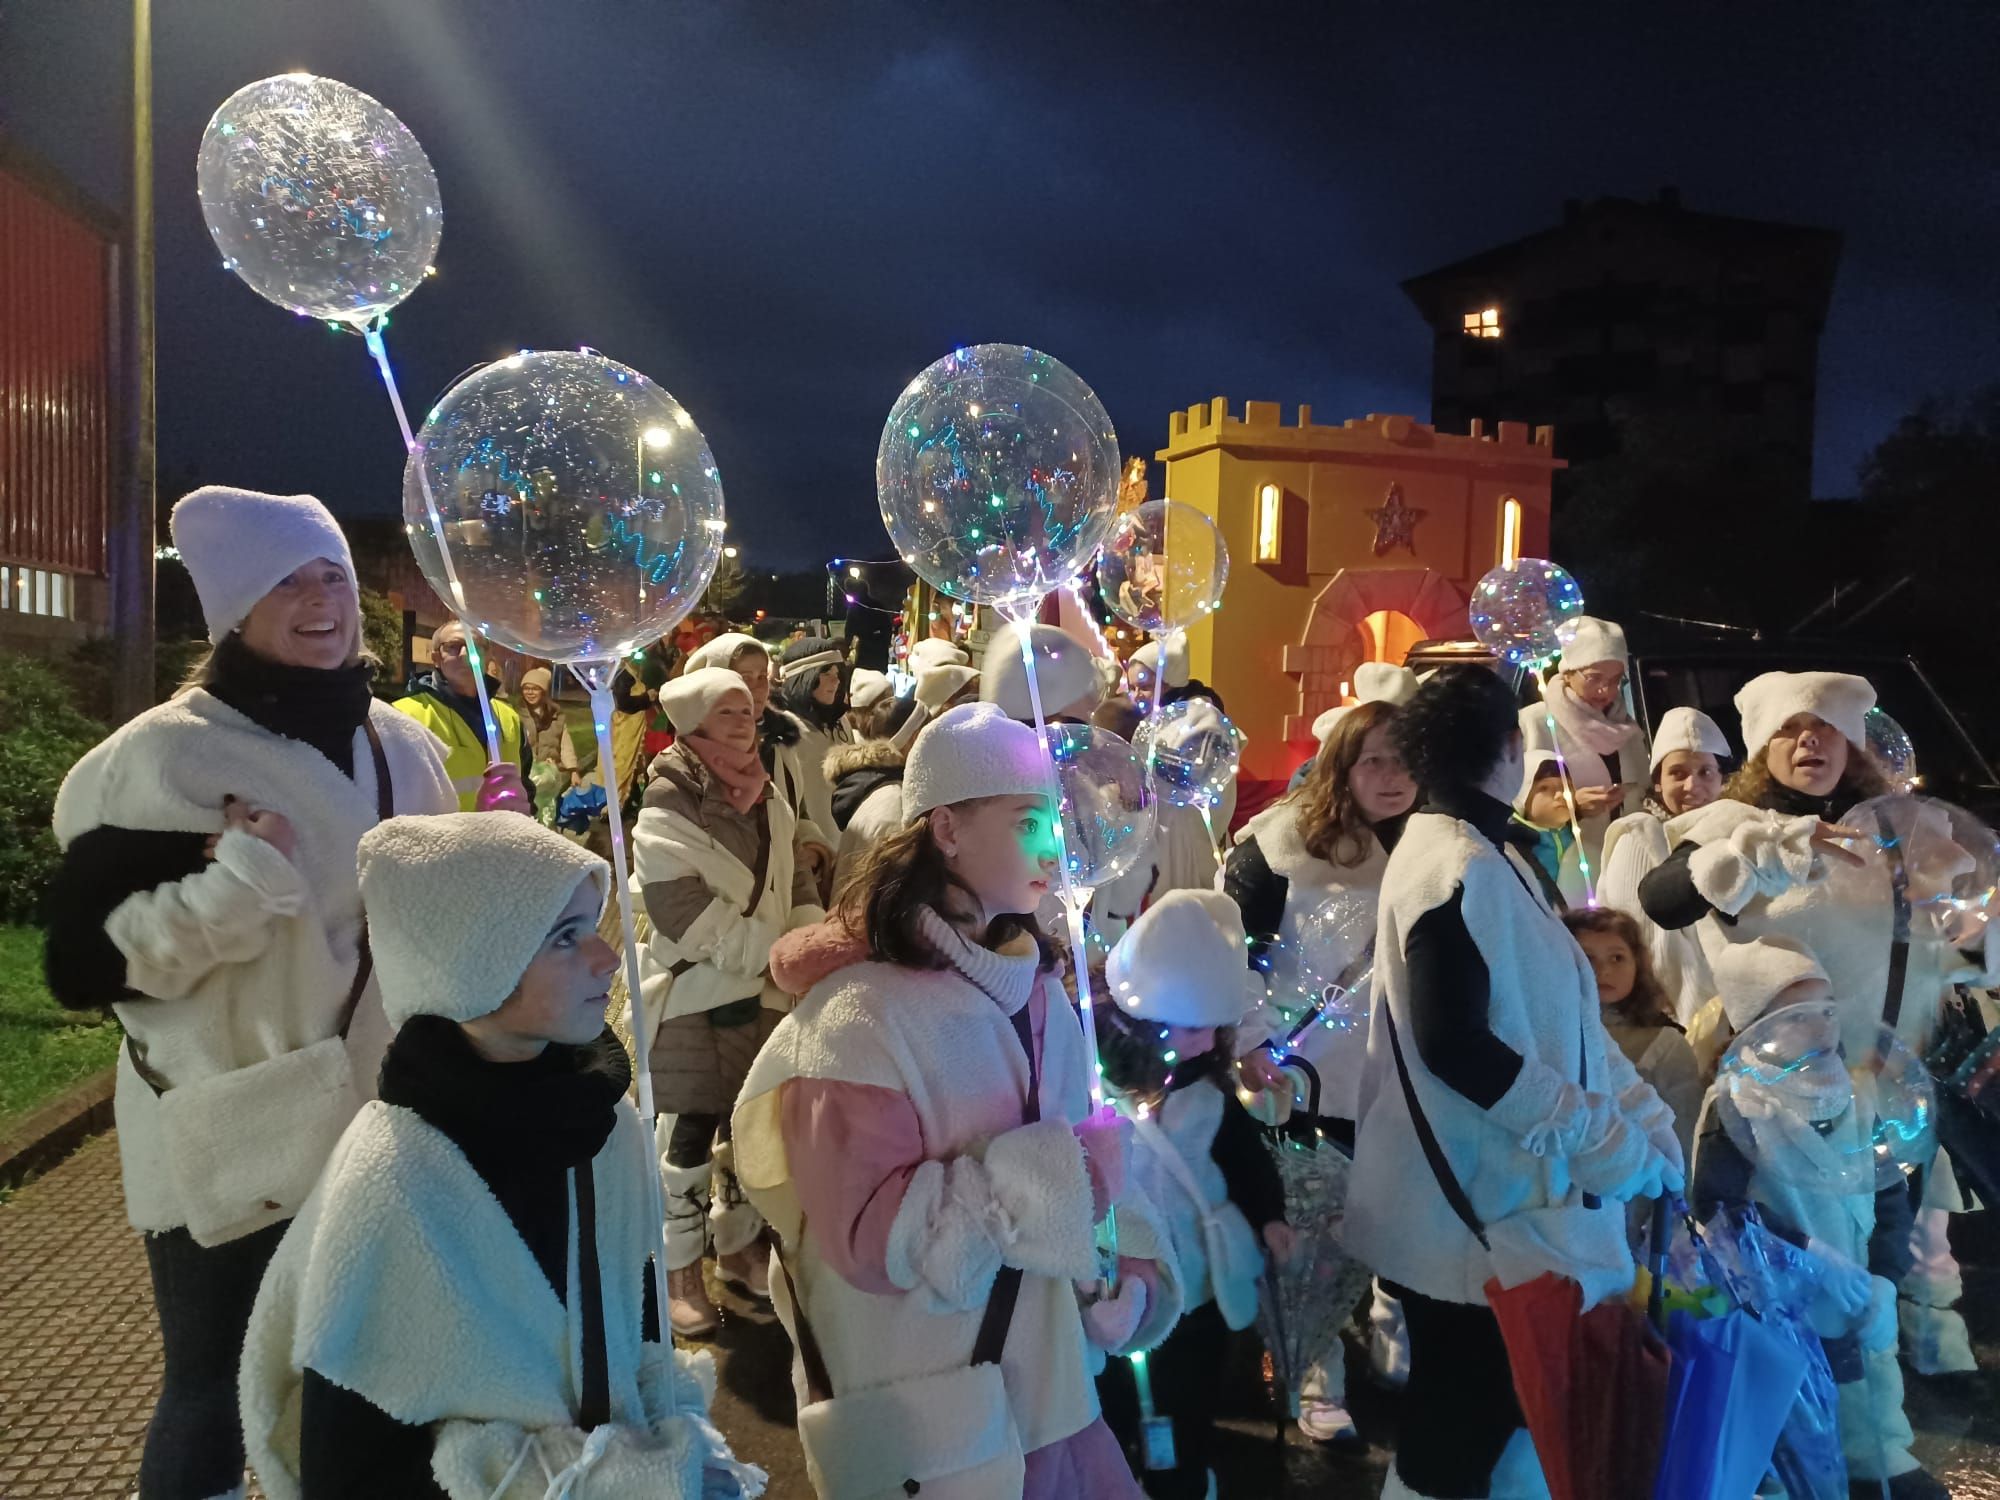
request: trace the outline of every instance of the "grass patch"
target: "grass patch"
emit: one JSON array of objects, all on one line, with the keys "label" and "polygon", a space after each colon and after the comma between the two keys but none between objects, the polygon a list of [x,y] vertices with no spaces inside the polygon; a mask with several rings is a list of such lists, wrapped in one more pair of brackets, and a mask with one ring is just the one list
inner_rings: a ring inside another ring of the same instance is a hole
[{"label": "grass patch", "polygon": [[0,1130],[77,1081],[113,1063],[123,1035],[115,1020],[63,1010],[45,989],[42,976],[42,934],[37,928],[0,924]]}]

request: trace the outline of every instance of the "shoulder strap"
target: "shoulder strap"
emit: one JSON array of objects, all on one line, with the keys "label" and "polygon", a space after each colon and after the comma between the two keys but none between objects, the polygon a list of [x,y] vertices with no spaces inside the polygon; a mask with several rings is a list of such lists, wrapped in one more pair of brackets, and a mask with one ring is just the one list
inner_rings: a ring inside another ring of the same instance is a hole
[{"label": "shoulder strap", "polygon": [[[364,914],[357,942],[357,966],[347,995],[341,1007],[336,1035],[344,1040],[351,1027],[355,1012],[372,975],[372,951]],[[376,774],[378,821],[386,821],[394,813],[393,790],[390,768],[380,736],[371,718],[364,718],[362,727],[368,741]],[[144,1051],[128,1030],[125,1039],[125,1048],[137,1075],[156,1095],[163,1095],[171,1085],[145,1058]]]},{"label": "shoulder strap", "polygon": [[1413,1127],[1421,1149],[1449,1205],[1484,1249],[1491,1249],[1486,1233],[1441,1146],[1420,1103],[1407,1067],[1392,1009],[1385,999],[1379,1011],[1387,1025],[1399,1079]]},{"label": "shoulder strap", "polygon": [[1198,1213],[1205,1215],[1210,1206],[1206,1201],[1192,1170],[1179,1150],[1154,1118],[1148,1116],[1134,1119],[1134,1133],[1146,1142],[1194,1204]]},{"label": "shoulder strap", "polygon": [[762,798],[755,804],[757,847],[751,872],[752,890],[750,901],[744,912],[746,917],[754,914],[762,899],[767,875],[772,842],[767,798]]},{"label": "shoulder strap", "polygon": [[[1004,1265],[998,1272],[975,1340],[970,1365],[997,1364],[1002,1354],[1022,1281],[1021,1269]],[[792,1306],[797,1345],[806,1378],[807,1396],[814,1403],[832,1399],[834,1391],[823,1351],[807,1317],[780,1242],[773,1250]],[[1032,1021],[1028,1005],[1024,1003],[1011,1019],[1029,1061],[1030,1076],[1025,1124],[1040,1120],[1040,1060],[1033,1044]]]},{"label": "shoulder strap", "polygon": [[1878,809],[1876,816],[1881,840],[1889,855],[1894,921],[1888,973],[1883,1003],[1883,1024],[1894,1030],[1898,1025],[1907,975],[1910,942],[1912,909],[1908,891],[1909,877],[1901,839],[1897,836],[1886,809]]}]

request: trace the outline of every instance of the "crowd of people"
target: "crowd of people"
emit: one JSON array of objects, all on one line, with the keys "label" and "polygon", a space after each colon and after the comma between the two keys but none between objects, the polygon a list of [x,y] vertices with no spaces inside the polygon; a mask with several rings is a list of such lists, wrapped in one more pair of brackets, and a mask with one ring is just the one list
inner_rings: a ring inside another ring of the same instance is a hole
[{"label": "crowd of people", "polygon": [[[128,1213],[150,1260],[166,1370],[138,1485],[142,1500],[242,1495],[248,1466],[269,1497],[757,1494],[759,1480],[705,1419],[713,1371],[682,1349],[718,1328],[708,1274],[772,1306],[793,1342],[799,1443],[825,1498],[1214,1496],[1214,1430],[1232,1343],[1294,1257],[1344,1268],[1328,1328],[1355,1317],[1374,1377],[1404,1392],[1387,1495],[1527,1497],[1547,1493],[1487,1289],[1555,1271],[1597,1302],[1630,1291],[1652,1199],[1685,1193],[1698,1214],[1745,1201],[1829,1268],[1818,1328],[1837,1376],[1847,1471],[1902,1500],[1945,1495],[1911,1454],[1898,1352],[1924,1373],[1973,1368],[1946,1228],[1966,1207],[1947,1160],[1879,1192],[1812,1193],[1747,1156],[1716,1125],[1710,1085],[1728,1039],[1780,1005],[1830,999],[1857,1040],[1887,1018],[1920,1052],[1948,994],[2000,978],[2000,942],[1891,960],[1892,892],[1839,817],[1886,786],[1865,745],[1870,685],[1837,673],[1767,673],[1737,696],[1744,757],[1708,715],[1676,708],[1648,736],[1626,707],[1627,644],[1614,623],[1584,620],[1534,703],[1486,667],[1365,667],[1290,790],[1249,819],[1162,809],[1155,858],[1096,895],[1089,974],[1061,943],[1059,830],[1022,655],[1032,653],[1044,716],[1126,731],[1163,698],[1223,707],[1170,648],[1117,663],[1050,625],[998,631],[982,662],[953,638],[915,641],[904,691],[811,635],[779,648],[721,633],[631,698],[672,728],[664,748],[603,767],[573,739],[546,669],[490,686],[501,752],[491,755],[464,628],[444,626],[403,702],[374,699],[347,541],[319,501],[207,488],[174,508],[173,535],[198,590],[214,648],[182,693],[116,731],[70,772],[55,810],[64,863],[49,905],[48,980],[66,1005],[114,1008],[126,1030],[115,1099]],[[629,837],[640,987],[625,991],[609,868],[584,837],[551,828],[555,801],[595,780],[636,810]],[[1337,1336],[1288,1373],[1306,1438],[1356,1442]],[[1339,1156],[1342,1203],[1307,1222],[1273,1160],[1276,1135],[1302,1129]],[[659,1119],[650,1140],[631,1101],[643,1057]],[[1103,1103],[1093,1102],[1087,1023],[1100,1053]]]}]

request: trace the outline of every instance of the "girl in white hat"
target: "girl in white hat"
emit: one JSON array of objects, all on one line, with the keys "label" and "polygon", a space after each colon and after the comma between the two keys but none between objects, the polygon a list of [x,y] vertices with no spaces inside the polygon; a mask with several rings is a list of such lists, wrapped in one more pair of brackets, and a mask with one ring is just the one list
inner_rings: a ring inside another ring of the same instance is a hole
[{"label": "girl in white hat", "polygon": [[1651,777],[1643,809],[1616,820],[1605,834],[1598,890],[1599,905],[1621,911],[1640,924],[1653,973],[1672,1001],[1674,1018],[1685,1027],[1713,993],[1713,981],[1702,948],[1692,932],[1664,929],[1646,916],[1638,892],[1643,878],[1668,859],[1666,822],[1711,804],[1721,795],[1724,761],[1732,754],[1727,739],[1712,719],[1691,707],[1675,707],[1661,717],[1652,750]]},{"label": "girl in white hat", "polygon": [[788,929],[817,922],[824,914],[789,805],[770,793],[770,779],[758,755],[753,699],[739,674],[706,666],[667,682],[660,696],[678,739],[655,759],[632,839],[634,875],[649,923],[641,962],[643,1014],[634,1018],[634,1033],[647,1035],[660,1128],[668,1226],[669,1316],[675,1334],[692,1338],[714,1332],[719,1316],[704,1287],[703,1262],[713,1255],[722,1279],[758,1299],[767,1295],[762,1219],[739,1190],[731,1165],[727,1116],[752,1059],[791,1002],[768,978],[772,944]]},{"label": "girl in white hat", "polygon": [[[1156,1410],[1172,1420],[1176,1467],[1144,1474],[1150,1496],[1201,1499],[1216,1493],[1211,1464],[1215,1412],[1227,1370],[1229,1334],[1254,1323],[1266,1251],[1288,1260],[1296,1239],[1286,1220],[1283,1185],[1258,1129],[1235,1094],[1233,1029],[1263,988],[1242,962],[1246,939],[1236,904],[1217,892],[1182,890],[1163,895],[1120,939],[1106,960],[1099,1026],[1106,1081],[1136,1125],[1128,1172],[1164,1218],[1178,1273],[1183,1315],[1148,1361]],[[1132,1452],[1138,1448],[1138,1412],[1129,1367],[1113,1365],[1101,1380],[1113,1424]]]},{"label": "girl in white hat", "polygon": [[214,647],[181,694],[128,722],[71,768],[56,799],[54,827],[64,858],[46,907],[49,988],[66,1006],[115,1008],[128,1040],[119,1058],[115,1108],[127,1218],[144,1237],[165,1353],[165,1375],[140,1470],[142,1497],[240,1495],[243,1457],[234,1393],[236,1364],[256,1282],[346,1124],[369,1095],[389,1032],[364,940],[354,862],[357,840],[387,813],[446,813],[458,806],[437,739],[372,695],[352,559],[337,521],[317,499],[209,487],[175,506],[171,530],[200,597]]},{"label": "girl in white hat", "polygon": [[1089,1116],[1082,1031],[1028,918],[1055,880],[1056,847],[1045,765],[1035,734],[987,704],[950,710],[918,736],[903,777],[904,825],[841,891],[833,918],[778,942],[773,976],[804,997],[763,1048],[737,1101],[734,1136],[742,1186],[783,1238],[775,1304],[795,1344],[800,1435],[816,1491],[835,1500],[886,1500],[920,1491],[1009,1500],[1137,1500],[1138,1488],[1099,1413],[1085,1346],[1122,1347],[1138,1330],[1145,1284],[1125,1266],[1124,1295],[1081,1312],[1074,1283],[1098,1276],[1093,1227],[1116,1197],[1123,1256],[1159,1254],[1149,1214],[1125,1196],[1118,1130]]},{"label": "girl in white hat", "polygon": [[1519,720],[1525,747],[1524,779],[1514,805],[1530,824],[1543,829],[1567,829],[1571,816],[1561,780],[1551,778],[1560,752],[1560,768],[1574,802],[1582,841],[1566,850],[1558,880],[1564,899],[1575,906],[1586,898],[1580,862],[1587,859],[1593,872],[1602,869],[1602,844],[1611,821],[1640,808],[1647,780],[1648,755],[1644,732],[1624,706],[1629,651],[1622,628],[1609,621],[1580,616],[1561,651],[1558,673],[1542,685],[1542,701],[1521,708]]},{"label": "girl in white hat", "polygon": [[528,1500],[575,1484],[575,1494],[694,1500],[759,1494],[763,1476],[736,1463],[705,1415],[713,1377],[706,1355],[676,1354],[647,1321],[648,1258],[659,1243],[643,1175],[653,1168],[643,1126],[625,1096],[632,1064],[604,1017],[617,952],[596,932],[611,878],[602,860],[528,818],[457,815],[389,820],[360,840],[360,877],[389,1017],[400,1028],[383,1062],[380,1094],[349,1125],[258,1290],[240,1369],[243,1424],[253,1468],[269,1500],[317,1495],[442,1496],[452,1500]]}]

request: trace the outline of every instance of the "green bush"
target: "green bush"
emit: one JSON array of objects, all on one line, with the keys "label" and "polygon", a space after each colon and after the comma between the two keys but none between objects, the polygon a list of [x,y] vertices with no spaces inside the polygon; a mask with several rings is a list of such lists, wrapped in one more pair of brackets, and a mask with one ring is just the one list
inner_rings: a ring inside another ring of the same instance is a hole
[{"label": "green bush", "polygon": [[103,725],[78,710],[70,681],[47,661],[0,652],[0,920],[31,920],[60,857],[50,825],[56,793],[69,768],[107,733]]}]

